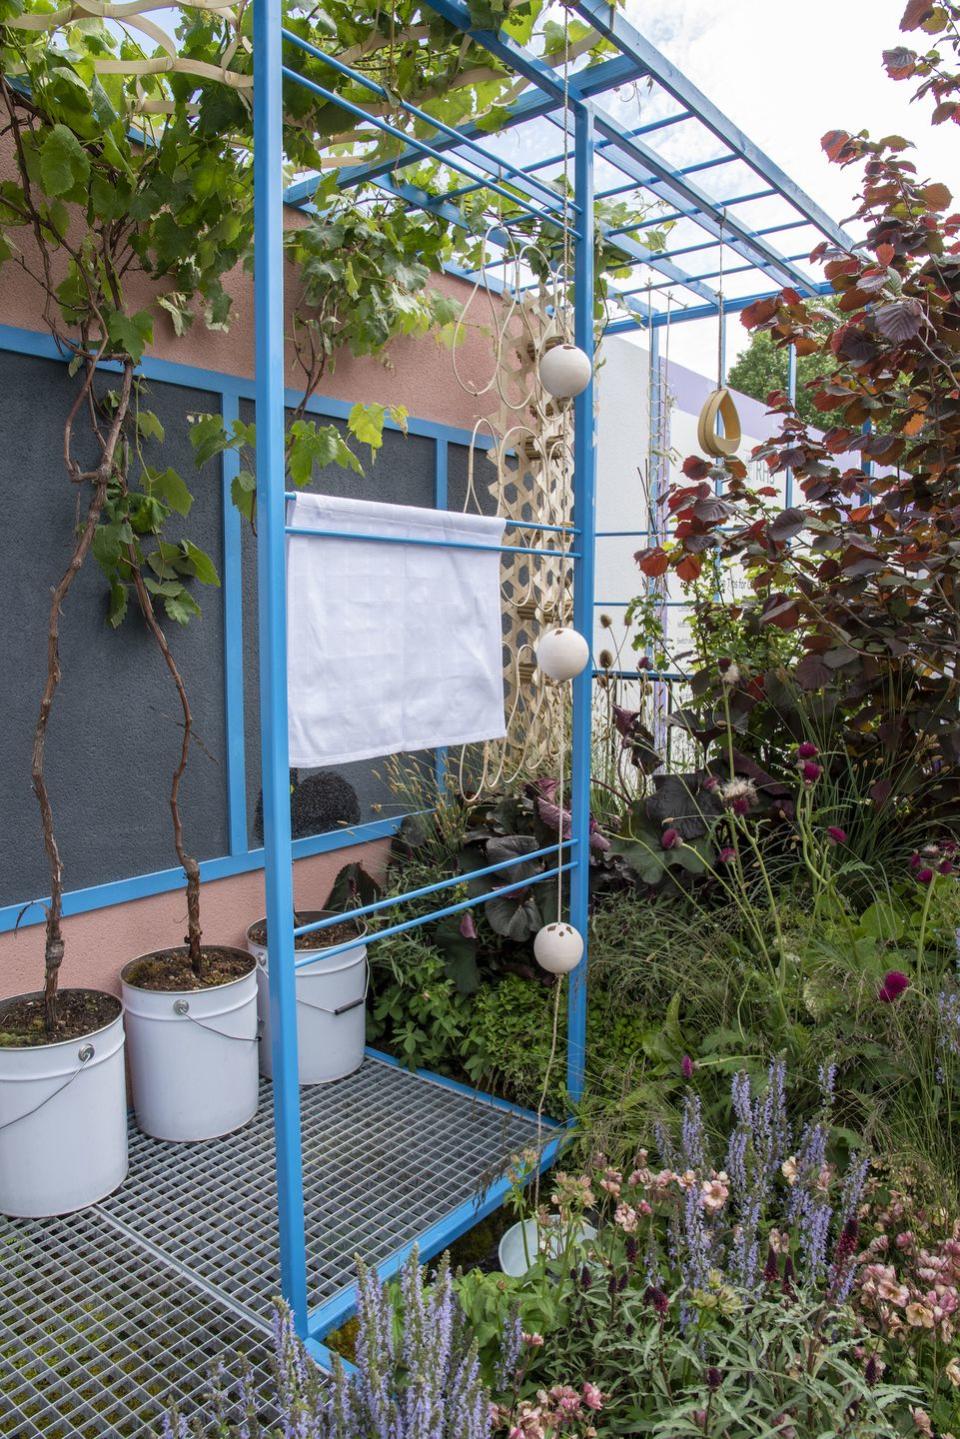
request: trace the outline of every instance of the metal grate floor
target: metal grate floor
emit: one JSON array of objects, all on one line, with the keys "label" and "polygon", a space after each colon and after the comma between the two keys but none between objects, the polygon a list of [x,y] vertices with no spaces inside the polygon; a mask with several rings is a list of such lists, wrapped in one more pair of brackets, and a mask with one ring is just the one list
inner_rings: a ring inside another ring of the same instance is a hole
[{"label": "metal grate floor", "polygon": [[[186,1406],[202,1391],[210,1365],[225,1354],[246,1353],[259,1388],[268,1378],[270,1309],[279,1287],[273,1131],[269,1085],[262,1085],[259,1113],[241,1132],[200,1145],[178,1145],[152,1140],[131,1127],[129,1176],[123,1187],[94,1210],[50,1221],[0,1221],[0,1435],[18,1439],[97,1439],[104,1435],[149,1435],[172,1389]],[[346,1080],[301,1090],[308,1273],[311,1306],[332,1299],[352,1283],[356,1254],[375,1265],[486,1188],[520,1152],[536,1145],[536,1122],[372,1058]]]},{"label": "metal grate floor", "polygon": [[270,1337],[174,1271],[128,1243],[93,1210],[61,1219],[38,1221],[0,1221],[0,1434],[11,1439],[99,1439],[106,1435],[139,1437],[159,1432],[162,1413],[172,1397],[188,1412],[203,1395],[212,1365],[223,1357],[231,1368],[243,1356],[251,1367],[255,1391],[264,1398],[263,1419],[273,1419],[268,1400]]}]

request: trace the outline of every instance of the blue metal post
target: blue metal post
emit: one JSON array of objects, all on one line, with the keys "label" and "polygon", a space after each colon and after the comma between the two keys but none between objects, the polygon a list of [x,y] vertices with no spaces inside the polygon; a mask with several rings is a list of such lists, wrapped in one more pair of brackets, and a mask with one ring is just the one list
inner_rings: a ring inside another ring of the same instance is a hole
[{"label": "blue metal post", "polygon": [[[243,614],[242,547],[241,515],[232,498],[232,483],[240,468],[240,458],[236,449],[227,449],[222,455],[222,501],[224,560],[223,584],[226,742],[229,843],[230,855],[245,855],[249,848],[246,795]],[[234,392],[224,392],[221,397],[221,413],[225,427],[229,430],[240,417],[239,399]]]},{"label": "blue metal post", "polygon": [[282,48],[280,0],[254,0],[254,142],[257,477],[260,701],[266,902],[270,957],[269,970],[281,1286],[299,1334],[307,1335],[306,1259],[299,1099],[293,927],[293,890],[289,778],[285,569],[285,424],[284,396]]},{"label": "blue metal post", "polygon": [[[579,533],[579,556],[574,565],[574,627],[586,637],[593,651],[595,538],[596,531],[594,386],[592,381],[574,403],[574,523]],[[593,689],[592,663],[573,681],[573,719],[571,795],[573,836],[578,842],[575,850],[576,862],[570,881],[570,921],[587,942],[589,914],[589,825],[591,790],[591,744]],[[575,130],[574,178],[579,214],[579,229],[574,252],[575,309],[574,330],[575,344],[594,360],[594,120],[590,106],[579,103],[574,106]],[[587,1014],[587,951],[569,980],[567,1087],[574,1104],[583,1094]]]},{"label": "blue metal post", "polygon": [[[789,345],[787,353],[787,393],[791,404],[796,405],[797,387],[797,354],[795,345]],[[785,475],[785,507],[791,507],[793,502],[794,478],[792,468],[787,468]]]},{"label": "blue metal post", "polygon": [[[668,482],[667,454],[669,443],[666,433],[667,412],[666,393],[667,386],[666,363],[661,356],[660,327],[651,327],[649,352],[651,411],[649,416],[650,434],[650,458],[648,531],[652,540],[658,544],[665,538],[663,527],[663,503]],[[653,681],[652,703],[655,747],[662,753],[666,753],[667,739],[668,686],[658,674]],[[669,617],[665,579],[650,578],[647,591],[658,600],[657,613],[666,636]],[[647,657],[653,667],[655,658],[651,645],[647,646]]]},{"label": "blue metal post", "polygon": [[[434,507],[440,511],[448,508],[448,441],[438,438],[435,443],[434,502]],[[447,746],[437,747],[434,758],[435,768],[435,780],[438,798],[443,798],[446,788],[447,762],[448,755]]]}]

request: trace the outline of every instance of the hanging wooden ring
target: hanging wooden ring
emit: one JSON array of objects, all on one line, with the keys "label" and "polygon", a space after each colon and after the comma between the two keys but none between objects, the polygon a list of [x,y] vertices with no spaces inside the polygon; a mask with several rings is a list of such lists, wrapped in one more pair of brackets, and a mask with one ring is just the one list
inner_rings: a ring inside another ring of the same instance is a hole
[{"label": "hanging wooden ring", "polygon": [[[726,388],[719,388],[709,396],[700,413],[698,424],[698,443],[701,450],[707,455],[718,458],[732,457],[740,447],[742,432],[739,416],[730,391]],[[718,431],[718,417],[723,423],[723,434]]]}]

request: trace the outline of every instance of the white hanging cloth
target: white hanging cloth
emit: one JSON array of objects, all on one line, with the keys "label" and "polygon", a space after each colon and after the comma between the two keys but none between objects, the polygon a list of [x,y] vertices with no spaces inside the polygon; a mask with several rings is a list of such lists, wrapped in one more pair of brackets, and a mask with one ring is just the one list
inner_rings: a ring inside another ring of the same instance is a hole
[{"label": "white hanging cloth", "polygon": [[[312,768],[505,736],[499,552],[301,535],[287,535],[287,609],[290,766]],[[313,494],[300,494],[288,501],[287,525],[313,531],[331,530],[362,536],[384,535],[497,547],[503,543],[504,519]]]}]

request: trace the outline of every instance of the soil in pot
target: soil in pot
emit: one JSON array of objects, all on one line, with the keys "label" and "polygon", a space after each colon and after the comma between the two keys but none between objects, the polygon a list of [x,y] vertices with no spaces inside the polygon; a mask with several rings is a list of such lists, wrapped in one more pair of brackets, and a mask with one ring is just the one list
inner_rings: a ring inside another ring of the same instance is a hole
[{"label": "soil in pot", "polygon": [[44,998],[41,992],[18,996],[0,1004],[0,1048],[34,1047],[64,1042],[94,1033],[104,1028],[118,1017],[122,1006],[116,997],[96,990],[78,989],[62,989],[58,993],[56,1026],[52,1032],[46,1030]]},{"label": "soil in pot", "polygon": [[[312,951],[330,947],[363,937],[363,928],[357,921],[347,919],[336,925],[332,925],[325,929],[294,937],[296,951]],[[267,949],[267,926],[265,920],[249,927],[248,936],[249,941]],[[322,916],[323,912],[295,913],[293,919],[295,928]]]},{"label": "soil in pot", "polygon": [[255,963],[254,958],[236,949],[205,946],[201,950],[201,967],[199,975],[195,973],[189,961],[189,953],[181,948],[158,951],[127,966],[124,971],[125,982],[138,988],[155,992],[198,991],[230,983],[250,973]]}]

